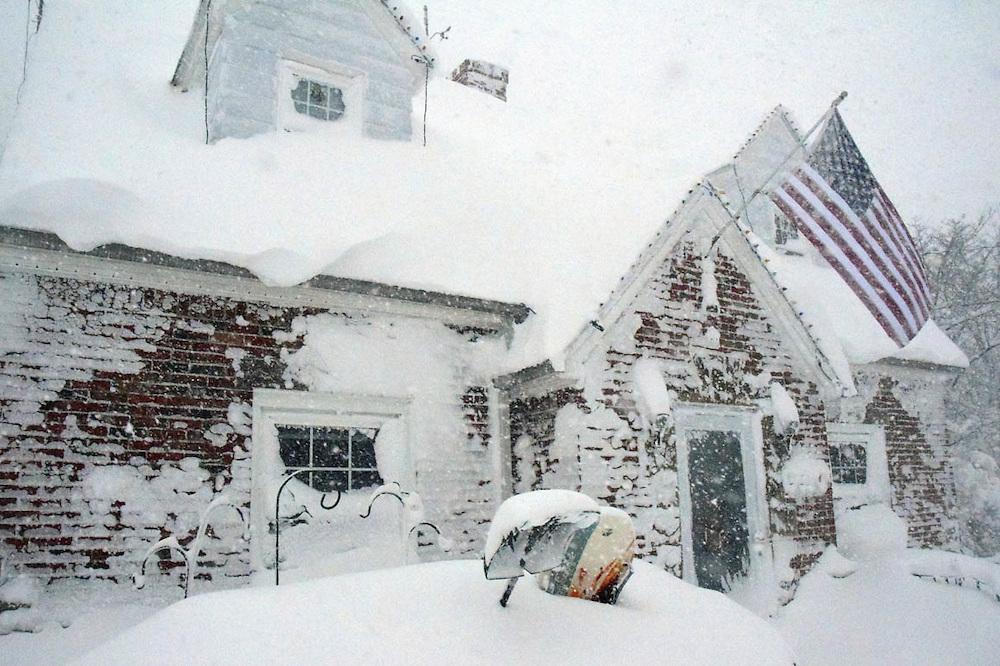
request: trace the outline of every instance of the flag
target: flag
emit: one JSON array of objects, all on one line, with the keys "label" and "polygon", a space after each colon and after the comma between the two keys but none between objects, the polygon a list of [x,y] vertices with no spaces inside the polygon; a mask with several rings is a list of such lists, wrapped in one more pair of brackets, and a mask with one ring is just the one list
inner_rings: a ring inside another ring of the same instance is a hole
[{"label": "flag", "polygon": [[902,347],[915,336],[929,317],[930,294],[922,263],[911,237],[898,213],[875,178],[838,112],[834,111],[804,162],[787,175],[780,185],[771,191],[770,198],[812,243],[851,288],[893,341]]}]

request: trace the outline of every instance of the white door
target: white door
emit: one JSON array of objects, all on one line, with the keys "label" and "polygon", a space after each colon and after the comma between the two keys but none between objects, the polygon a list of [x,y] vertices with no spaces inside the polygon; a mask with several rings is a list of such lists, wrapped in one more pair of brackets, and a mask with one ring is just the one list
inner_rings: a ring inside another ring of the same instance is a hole
[{"label": "white door", "polygon": [[705,588],[727,591],[743,580],[766,580],[772,566],[759,411],[725,406],[685,404],[677,406],[675,413],[680,498],[684,579]]}]

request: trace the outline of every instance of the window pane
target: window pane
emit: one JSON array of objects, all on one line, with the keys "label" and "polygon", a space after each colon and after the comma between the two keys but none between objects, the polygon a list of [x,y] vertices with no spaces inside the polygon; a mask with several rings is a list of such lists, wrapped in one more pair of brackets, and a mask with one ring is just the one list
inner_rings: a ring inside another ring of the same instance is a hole
[{"label": "window pane", "polygon": [[377,469],[374,447],[378,429],[296,426],[278,426],[279,453],[289,471],[305,468],[311,470],[308,474],[304,473],[297,478],[320,492],[343,491],[381,485],[382,479]]},{"label": "window pane", "polygon": [[382,485],[383,481],[378,472],[374,470],[368,471],[353,471],[352,478],[351,488],[356,489]]},{"label": "window pane", "polygon": [[327,86],[315,82],[309,81],[309,100],[310,104],[323,107],[327,106]]},{"label": "window pane", "polygon": [[377,467],[375,453],[375,438],[377,434],[377,430],[369,429],[351,429],[352,444],[351,455],[351,465],[355,468],[368,468],[373,469]]},{"label": "window pane", "polygon": [[290,90],[295,112],[325,121],[337,120],[344,116],[345,106],[341,89],[299,77],[296,87]]},{"label": "window pane", "polygon": [[348,464],[348,431],[344,429],[330,428],[313,428],[313,467],[331,467],[346,468]]},{"label": "window pane", "polygon": [[[291,96],[293,100],[303,102],[307,101],[309,83],[306,79],[299,79],[298,84],[291,92]],[[296,105],[297,111],[298,109],[298,105]]]},{"label": "window pane", "polygon": [[309,427],[278,426],[279,454],[286,467],[297,468],[309,466]]},{"label": "window pane", "polygon": [[335,490],[344,491],[348,490],[348,471],[318,471],[312,473],[313,478],[311,486],[316,490],[322,492],[330,492]]},{"label": "window pane", "polygon": [[856,484],[865,484],[867,480],[867,451],[864,444],[850,443],[831,443],[830,458],[833,481],[837,483]]}]

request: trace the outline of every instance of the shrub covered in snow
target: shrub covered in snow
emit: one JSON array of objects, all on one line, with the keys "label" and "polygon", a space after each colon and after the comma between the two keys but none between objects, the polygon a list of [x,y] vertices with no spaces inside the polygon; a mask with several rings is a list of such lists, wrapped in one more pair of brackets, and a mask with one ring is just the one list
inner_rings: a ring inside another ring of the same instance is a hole
[{"label": "shrub covered in snow", "polygon": [[874,504],[844,511],[837,517],[838,549],[848,559],[859,561],[869,561],[902,555],[907,549],[907,523],[884,504]]},{"label": "shrub covered in snow", "polygon": [[794,447],[779,473],[785,494],[792,498],[799,499],[824,495],[829,489],[831,484],[831,471],[829,465],[812,448]]}]

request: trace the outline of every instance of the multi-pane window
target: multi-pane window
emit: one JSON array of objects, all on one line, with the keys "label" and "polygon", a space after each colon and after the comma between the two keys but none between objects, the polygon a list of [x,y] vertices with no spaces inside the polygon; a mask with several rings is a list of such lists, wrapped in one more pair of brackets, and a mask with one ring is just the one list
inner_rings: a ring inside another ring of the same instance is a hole
[{"label": "multi-pane window", "polygon": [[339,88],[303,78],[297,77],[297,85],[291,91],[291,96],[296,112],[325,121],[335,121],[343,117],[345,110],[345,105],[343,99],[343,91]]},{"label": "multi-pane window", "polygon": [[863,484],[867,483],[867,450],[865,444],[855,443],[831,443],[830,456],[830,465],[834,483]]},{"label": "multi-pane window", "polygon": [[288,473],[303,469],[310,470],[298,475],[298,479],[320,492],[345,491],[381,485],[382,479],[377,468],[375,452],[375,440],[379,430],[372,428],[356,428],[277,425],[280,456]]}]

